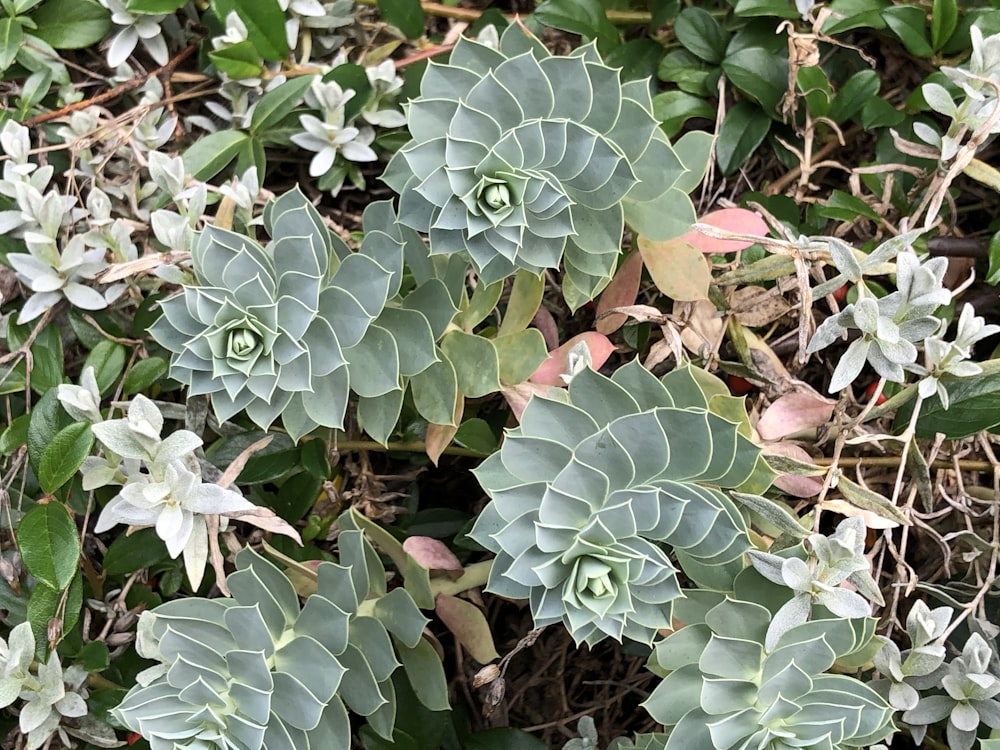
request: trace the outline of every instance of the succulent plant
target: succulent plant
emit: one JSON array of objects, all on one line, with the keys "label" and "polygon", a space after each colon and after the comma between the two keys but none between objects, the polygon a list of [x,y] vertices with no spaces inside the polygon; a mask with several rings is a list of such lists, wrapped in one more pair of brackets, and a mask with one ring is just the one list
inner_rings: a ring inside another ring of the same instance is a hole
[{"label": "succulent plant", "polygon": [[[265,209],[264,226],[274,240],[264,248],[250,238],[214,227],[206,228],[196,239],[191,253],[198,285],[184,287],[182,293],[162,302],[163,314],[150,329],[154,338],[172,352],[170,375],[189,386],[191,395],[211,394],[214,411],[221,422],[245,409],[250,419],[266,430],[280,415],[285,429],[296,440],[317,425],[341,428],[351,389],[365,400],[387,398],[390,403],[380,410],[368,403],[369,421],[394,422],[401,404],[405,376],[416,374],[435,362],[434,331],[424,314],[403,304],[386,308],[387,300],[398,294],[402,277],[403,243],[378,229],[393,222],[388,203],[375,204],[366,213],[380,218],[357,252],[352,252],[326,229],[318,213],[297,189],[278,198]],[[444,310],[445,326],[454,312],[454,306]],[[432,298],[450,307],[447,295]]]},{"label": "succulent plant", "polygon": [[484,509],[470,534],[478,543],[497,553],[486,589],[505,597],[529,599],[536,627],[562,621],[577,642],[595,643],[607,636],[651,642],[657,629],[671,626],[671,602],[681,594],[670,552],[671,548],[689,577],[700,579],[714,568],[741,567],[740,558],[749,545],[742,515],[718,488],[745,485],[756,472],[761,451],[741,432],[741,425],[710,410],[729,395],[709,398],[690,368],[673,371],[660,381],[635,362],[618,369],[610,379],[587,368],[574,376],[564,401],[534,396],[525,409],[519,427],[507,433],[502,447],[474,472],[492,501]]},{"label": "succulent plant", "polygon": [[646,81],[621,82],[618,70],[603,64],[592,43],[564,57],[555,57],[520,25],[514,23],[502,34],[498,50],[462,37],[445,65],[432,62],[422,80],[421,96],[409,103],[407,117],[412,140],[395,155],[382,179],[400,194],[400,222],[429,235],[432,254],[467,253],[477,273],[488,284],[523,268],[534,272],[564,266],[565,297],[574,308],[592,298],[607,282],[615,267],[625,222],[650,239],[668,239],[684,232],[695,219],[685,192],[674,186],[686,170],[654,119]]},{"label": "succulent plant", "polygon": [[[418,651],[426,621],[404,588],[386,592],[384,572],[377,554],[359,530],[345,530],[339,535],[340,563],[322,562],[316,570],[316,590],[301,607],[293,584],[273,565],[248,548],[236,554],[237,570],[226,578],[234,599],[187,598],[168,602],[141,616],[137,646],[142,655],[160,662],[140,675],[139,682],[111,714],[124,726],[145,736],[154,750],[310,750],[346,750],[352,746],[349,710],[366,717],[376,733],[391,739],[396,711],[391,678],[403,657],[409,679],[425,689],[428,675],[413,668],[412,654]],[[428,660],[420,660],[421,670],[427,670]]]},{"label": "succulent plant", "polygon": [[806,747],[821,750],[866,747],[893,733],[892,709],[875,691],[851,676],[825,673],[839,660],[861,651],[871,642],[875,625],[873,618],[851,619],[823,616],[787,630],[771,650],[763,646],[772,612],[763,605],[726,596],[695,622],[691,621],[657,644],[648,666],[655,672],[666,675],[644,704],[650,714],[670,732],[666,750],[697,748],[783,750]]},{"label": "succulent plant", "polygon": [[947,649],[940,643],[936,642],[944,633],[953,615],[952,607],[944,606],[931,610],[923,601],[917,600],[906,619],[906,631],[910,638],[912,648],[902,652],[893,640],[880,636],[883,646],[874,658],[874,665],[884,677],[869,683],[871,687],[884,696],[895,709],[905,711],[915,708],[920,700],[920,691],[938,687],[947,669],[944,665]]}]

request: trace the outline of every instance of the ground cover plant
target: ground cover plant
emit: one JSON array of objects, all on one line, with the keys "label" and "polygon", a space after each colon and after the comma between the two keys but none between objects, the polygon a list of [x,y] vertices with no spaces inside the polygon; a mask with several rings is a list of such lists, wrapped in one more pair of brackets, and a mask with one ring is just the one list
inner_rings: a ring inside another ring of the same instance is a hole
[{"label": "ground cover plant", "polygon": [[563,0],[439,3],[399,0],[0,0],[0,335],[0,746],[14,748],[292,749],[691,748],[1000,748],[1000,662],[998,601],[1000,369],[1000,226],[995,134],[1000,131],[1000,5],[995,3],[775,0]]}]

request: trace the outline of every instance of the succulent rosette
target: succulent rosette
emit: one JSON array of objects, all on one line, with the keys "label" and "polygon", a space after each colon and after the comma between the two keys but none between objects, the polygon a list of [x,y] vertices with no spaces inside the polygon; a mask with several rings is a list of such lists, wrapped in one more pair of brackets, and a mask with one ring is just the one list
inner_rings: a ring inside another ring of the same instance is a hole
[{"label": "succulent rosette", "polygon": [[[892,708],[873,689],[851,676],[827,673],[838,661],[851,668],[871,658],[866,649],[874,636],[875,622],[872,618],[837,618],[817,607],[816,618],[787,630],[770,650],[763,645],[773,612],[758,603],[721,596],[722,600],[714,606],[703,607],[702,623],[685,618],[685,625],[657,644],[648,666],[664,678],[643,705],[670,735],[665,750],[687,750],[691,748],[718,748],[722,750],[790,750],[795,747],[834,750],[869,747],[893,733]],[[767,601],[769,593],[762,591],[759,598]]]},{"label": "succulent rosette", "polygon": [[[149,330],[156,340],[172,352],[170,376],[189,386],[191,395],[210,394],[217,418],[225,421],[244,409],[255,424],[267,429],[280,415],[285,428],[295,440],[318,425],[341,428],[351,390],[368,401],[366,411],[385,414],[380,433],[390,430],[401,403],[405,376],[415,374],[435,362],[434,336],[425,315],[416,310],[386,307],[387,300],[400,290],[404,246],[386,233],[375,230],[355,253],[326,229],[318,213],[297,189],[274,200],[264,212],[264,227],[274,240],[264,247],[248,237],[210,226],[198,235],[191,252],[197,282],[161,304],[164,313]],[[391,406],[380,410],[369,402],[388,395]]]},{"label": "succulent rosette", "polygon": [[681,595],[671,551],[689,576],[703,581],[714,568],[741,567],[741,556],[750,545],[742,515],[718,488],[744,486],[759,472],[760,450],[740,432],[742,426],[709,409],[726,396],[706,394],[690,368],[679,369],[659,380],[635,361],[606,378],[587,368],[573,378],[565,401],[535,396],[524,410],[520,426],[508,432],[500,451],[491,456],[474,472],[491,499],[470,534],[480,544],[496,553],[487,589],[504,597],[527,598],[537,627],[562,621],[576,641],[593,644],[608,636],[650,643],[658,629],[671,626],[671,602]]},{"label": "succulent rosette", "polygon": [[675,186],[686,170],[654,118],[647,81],[620,82],[619,71],[604,64],[592,43],[564,57],[553,56],[519,24],[513,24],[503,34],[497,49],[463,38],[458,41],[447,64],[431,63],[422,79],[421,96],[409,103],[406,117],[413,140],[396,153],[382,179],[400,194],[400,222],[429,235],[432,254],[467,253],[477,273],[489,284],[522,268],[535,272],[564,265],[564,295],[574,308],[592,297],[607,283],[615,267],[625,222],[651,239],[667,239],[685,232],[695,216],[685,192]]},{"label": "succulent rosette", "polygon": [[[168,602],[141,616],[137,647],[141,654],[160,663],[139,675],[139,683],[111,713],[123,726],[144,736],[154,750],[343,750],[351,748],[351,726],[347,709],[366,717],[372,729],[387,739],[391,738],[396,709],[391,677],[401,662],[395,656],[418,649],[426,619],[403,588],[386,593],[384,572],[377,555],[359,530],[344,530],[339,538],[341,564],[322,562],[316,570],[316,592],[300,607],[298,595],[288,578],[273,565],[248,548],[236,555],[237,570],[226,578],[233,599],[186,598]],[[428,685],[426,674],[408,674],[411,679]]]}]

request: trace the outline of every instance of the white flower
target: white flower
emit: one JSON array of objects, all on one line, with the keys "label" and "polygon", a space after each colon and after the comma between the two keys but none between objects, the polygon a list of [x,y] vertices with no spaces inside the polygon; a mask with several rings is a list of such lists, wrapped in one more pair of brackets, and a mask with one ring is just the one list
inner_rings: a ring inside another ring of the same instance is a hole
[{"label": "white flower", "polygon": [[107,62],[110,67],[116,68],[127,60],[140,40],[153,59],[162,66],[170,60],[166,44],[162,34],[161,23],[168,18],[168,14],[142,14],[129,12],[120,0],[98,0],[104,7],[111,11],[111,21],[120,28],[113,38],[107,52]]},{"label": "white flower", "polygon": [[396,75],[395,66],[392,60],[386,60],[377,66],[366,69],[366,73],[373,90],[372,97],[362,111],[361,116],[370,124],[388,128],[405,126],[406,122],[405,116],[399,110],[382,108],[383,104],[387,103],[391,106],[392,100],[403,85],[403,79]]},{"label": "white flower", "polygon": [[331,169],[338,154],[351,161],[364,162],[377,160],[377,156],[369,145],[374,139],[374,131],[367,127],[360,128],[348,127],[322,121],[311,115],[302,115],[299,120],[307,132],[291,136],[291,141],[308,150],[317,152],[310,164],[309,175],[316,178],[325,174]]},{"label": "white flower", "polygon": [[86,421],[97,423],[103,420],[100,410],[100,396],[93,366],[87,366],[80,377],[80,385],[62,384],[57,385],[57,396],[63,407],[72,418],[78,421]]},{"label": "white flower", "polygon": [[55,247],[48,248],[37,242],[30,254],[10,253],[6,258],[17,273],[18,279],[35,293],[26,302],[18,317],[19,324],[33,320],[55,305],[64,297],[74,306],[86,310],[99,310],[108,307],[108,301],[103,294],[82,282],[94,279],[98,272],[107,266],[102,249],[87,250],[83,235],[75,235],[66,245],[61,254]]}]

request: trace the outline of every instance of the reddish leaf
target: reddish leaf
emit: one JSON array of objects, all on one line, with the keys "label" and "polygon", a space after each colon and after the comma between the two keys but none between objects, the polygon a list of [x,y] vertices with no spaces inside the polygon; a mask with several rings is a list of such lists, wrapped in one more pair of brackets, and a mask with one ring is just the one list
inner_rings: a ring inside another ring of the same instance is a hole
[{"label": "reddish leaf", "polygon": [[580,342],[584,342],[590,351],[593,369],[597,370],[605,363],[615,347],[605,335],[594,331],[590,331],[579,334],[570,339],[565,343],[550,352],[548,358],[543,362],[529,379],[532,383],[551,386],[565,386],[566,382],[560,377],[569,370],[568,356],[573,347]]},{"label": "reddish leaf", "polygon": [[[823,478],[812,476],[803,476],[791,474],[782,474],[773,481],[774,486],[795,497],[812,497],[819,494],[823,486]],[[802,447],[791,443],[774,443],[765,447],[765,458],[767,453],[785,456],[806,463],[812,463],[813,459]]]},{"label": "reddish leaf", "polygon": [[[768,231],[767,224],[755,212],[740,208],[728,208],[711,212],[699,219],[699,223],[706,224],[735,233],[751,235],[766,236]],[[706,254],[735,252],[755,244],[751,241],[733,240],[723,240],[710,237],[695,230],[693,230],[679,238]]]},{"label": "reddish leaf", "polygon": [[764,411],[756,427],[759,434],[765,440],[776,440],[803,430],[820,426],[827,423],[831,417],[836,402],[817,393],[801,390],[781,396]]},{"label": "reddish leaf", "polygon": [[610,334],[619,329],[627,321],[627,316],[620,313],[609,314],[605,317],[601,317],[604,313],[615,308],[631,305],[635,303],[641,280],[643,264],[641,254],[633,251],[622,263],[612,280],[601,295],[597,305],[596,314],[597,318],[596,327],[597,331],[603,334]]},{"label": "reddish leaf", "polygon": [[464,410],[465,398],[460,392],[457,396],[454,414],[454,425],[444,425],[432,423],[428,423],[425,435],[425,452],[436,467],[441,455],[451,442],[457,432]]},{"label": "reddish leaf", "polygon": [[417,563],[426,569],[431,571],[438,570],[458,573],[453,578],[460,577],[463,567],[459,560],[444,543],[434,538],[423,536],[410,536],[403,542],[402,547]]},{"label": "reddish leaf", "polygon": [[528,382],[511,386],[502,385],[501,392],[508,404],[515,419],[519,422],[522,414],[530,398],[536,394],[544,396],[549,387]]}]

